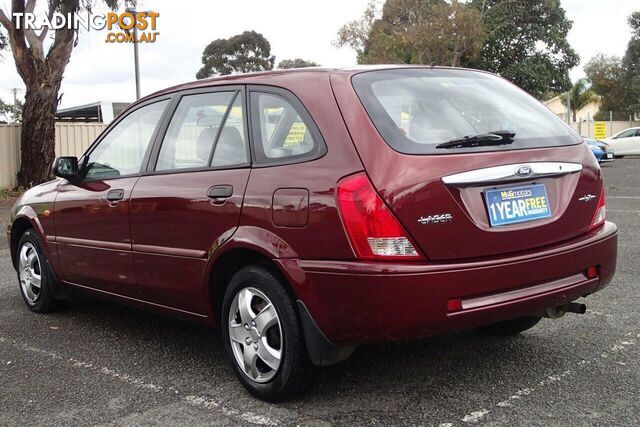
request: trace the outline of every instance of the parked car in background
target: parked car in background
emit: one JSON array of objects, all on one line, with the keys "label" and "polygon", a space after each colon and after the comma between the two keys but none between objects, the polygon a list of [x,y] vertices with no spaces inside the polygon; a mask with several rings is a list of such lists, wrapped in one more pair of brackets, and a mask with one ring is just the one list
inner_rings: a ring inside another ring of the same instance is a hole
[{"label": "parked car in background", "polygon": [[608,144],[597,140],[585,138],[585,142],[589,147],[599,163],[609,162],[613,161],[615,156],[614,152],[610,150]]},{"label": "parked car in background", "polygon": [[616,157],[623,157],[626,155],[640,155],[640,127],[635,127],[633,128],[626,129],[611,137],[603,140],[603,142],[609,144],[609,148],[615,153]]},{"label": "parked car in background", "polygon": [[[28,190],[15,204],[8,232],[12,256],[24,302],[34,312],[52,311],[75,289],[129,304],[221,327],[223,348],[240,383],[255,396],[272,402],[297,397],[309,387],[317,367],[347,359],[359,344],[419,338],[451,331],[478,328],[484,333],[499,336],[514,335],[535,326],[543,317],[558,318],[567,312],[584,313],[585,306],[573,301],[603,289],[614,277],[617,253],[617,227],[605,219],[605,189],[599,166],[582,138],[534,98],[506,80],[486,72],[451,68],[378,66],[366,68],[290,70],[213,78],[167,89],[141,99],[122,113],[81,157],[59,157],[52,168],[57,179]],[[529,346],[555,347],[550,334],[541,334]]]}]

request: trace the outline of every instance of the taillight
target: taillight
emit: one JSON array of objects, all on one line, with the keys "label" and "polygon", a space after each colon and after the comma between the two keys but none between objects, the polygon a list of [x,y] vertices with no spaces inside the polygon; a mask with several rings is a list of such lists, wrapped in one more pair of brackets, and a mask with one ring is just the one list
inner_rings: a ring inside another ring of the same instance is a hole
[{"label": "taillight", "polygon": [[602,187],[601,193],[596,210],[590,229],[590,231],[604,224],[606,218],[605,195],[604,184]]},{"label": "taillight", "polygon": [[418,259],[422,258],[409,238],[406,232],[378,195],[366,175],[362,173],[344,179],[337,184],[337,200],[343,222],[351,243],[359,258],[380,259],[387,258]]}]

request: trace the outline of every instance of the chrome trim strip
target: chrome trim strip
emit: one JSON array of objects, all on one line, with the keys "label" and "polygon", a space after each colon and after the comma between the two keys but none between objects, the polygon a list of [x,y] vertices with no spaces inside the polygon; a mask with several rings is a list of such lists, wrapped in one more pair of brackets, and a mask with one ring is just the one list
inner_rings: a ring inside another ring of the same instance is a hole
[{"label": "chrome trim strip", "polygon": [[[522,163],[497,166],[464,172],[443,177],[442,180],[445,184],[452,185],[470,185],[491,183],[496,182],[528,180],[534,178],[565,175],[571,173],[580,172],[583,168],[582,164],[575,163],[555,162],[535,162],[531,163]],[[530,174],[523,176],[518,175],[516,171],[523,167],[528,167],[532,170]]]},{"label": "chrome trim strip", "polygon": [[480,297],[462,299],[462,307],[463,311],[513,302],[554,291],[556,292],[576,286],[584,286],[590,284],[598,284],[599,278],[588,279],[583,273],[573,275],[537,285],[524,287],[509,291],[496,293]]}]

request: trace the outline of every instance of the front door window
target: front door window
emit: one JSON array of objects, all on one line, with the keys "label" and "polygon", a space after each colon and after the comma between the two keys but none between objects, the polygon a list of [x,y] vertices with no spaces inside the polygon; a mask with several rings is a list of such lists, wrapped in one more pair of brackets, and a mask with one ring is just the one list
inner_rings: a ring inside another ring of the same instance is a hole
[{"label": "front door window", "polygon": [[85,175],[87,179],[110,179],[130,175],[138,174],[141,170],[143,159],[148,148],[155,130],[169,101],[164,100],[140,108],[132,112],[122,120],[102,139],[97,147],[90,153]]}]

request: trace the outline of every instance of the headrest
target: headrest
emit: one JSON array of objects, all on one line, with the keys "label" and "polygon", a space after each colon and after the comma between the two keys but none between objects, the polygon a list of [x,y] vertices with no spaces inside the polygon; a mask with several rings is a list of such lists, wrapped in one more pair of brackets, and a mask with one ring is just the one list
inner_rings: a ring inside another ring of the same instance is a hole
[{"label": "headrest", "polygon": [[234,146],[238,145],[240,146],[244,146],[243,138],[240,132],[236,127],[230,126],[225,126],[222,130],[218,143],[218,145],[225,145]]},{"label": "headrest", "polygon": [[202,115],[198,117],[197,124],[200,127],[208,127],[217,126],[219,125],[221,120],[220,116],[215,115],[211,116]]}]

